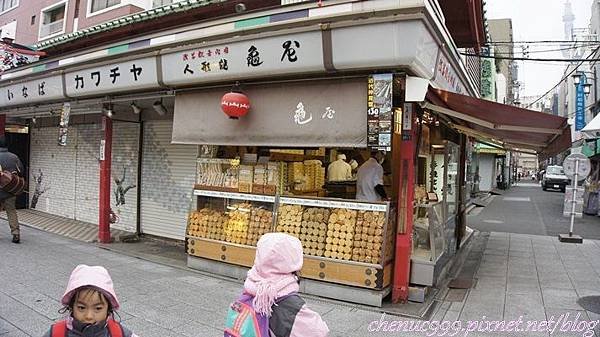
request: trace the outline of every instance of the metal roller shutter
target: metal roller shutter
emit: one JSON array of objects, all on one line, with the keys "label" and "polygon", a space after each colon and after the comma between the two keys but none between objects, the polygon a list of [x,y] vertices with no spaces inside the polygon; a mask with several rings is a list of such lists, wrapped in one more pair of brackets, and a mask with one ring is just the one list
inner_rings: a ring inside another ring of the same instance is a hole
[{"label": "metal roller shutter", "polygon": [[[131,188],[125,193],[123,198],[124,204],[117,206],[116,203],[115,191],[117,187],[115,179],[124,180],[121,185],[124,189],[130,186],[137,185],[139,134],[139,124],[135,123],[119,122],[114,122],[113,127],[112,161],[111,168],[111,208],[118,214],[120,219],[118,223],[112,224],[111,228],[124,230],[135,233],[137,224],[137,187]],[[100,181],[98,176],[96,181]]]},{"label": "metal roller shutter", "polygon": [[172,121],[149,121],[144,123],[144,137],[142,161],[141,204],[141,233],[182,240],[185,236],[185,230],[193,186],[195,180],[197,145],[185,145],[171,144],[172,130]]}]

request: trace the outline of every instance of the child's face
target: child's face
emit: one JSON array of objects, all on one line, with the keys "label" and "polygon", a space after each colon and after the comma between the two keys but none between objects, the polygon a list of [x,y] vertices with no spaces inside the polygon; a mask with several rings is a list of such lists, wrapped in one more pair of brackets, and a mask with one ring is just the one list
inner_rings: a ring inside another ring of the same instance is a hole
[{"label": "child's face", "polygon": [[92,289],[83,289],[77,293],[73,307],[73,315],[75,319],[83,323],[89,324],[93,324],[104,321],[108,318],[108,312],[109,306],[107,301],[101,293]]}]

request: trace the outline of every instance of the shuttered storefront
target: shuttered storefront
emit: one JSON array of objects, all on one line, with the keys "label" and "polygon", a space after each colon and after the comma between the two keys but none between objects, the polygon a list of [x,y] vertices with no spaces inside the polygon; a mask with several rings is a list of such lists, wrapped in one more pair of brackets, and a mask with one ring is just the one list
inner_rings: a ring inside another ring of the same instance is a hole
[{"label": "shuttered storefront", "polygon": [[[99,192],[99,152],[102,133],[101,124],[82,124],[69,127],[67,146],[58,146],[58,127],[31,128],[30,166],[30,186],[32,197],[36,187],[36,178],[42,175],[39,191],[45,191],[39,197],[36,204],[29,206],[44,212],[91,223],[98,224]],[[137,173],[139,125],[135,123],[127,123],[115,122],[113,126],[113,140],[111,194],[111,207],[120,217],[120,222],[111,225],[112,228],[135,232],[136,227],[137,193],[133,187],[125,195],[125,204],[117,206],[114,192],[117,187],[114,178],[122,179],[124,167],[126,171],[123,186],[136,185]]]},{"label": "shuttered storefront", "polygon": [[146,121],[144,125],[144,137],[142,161],[141,202],[141,233],[176,239],[183,240],[185,235],[185,231],[193,186],[195,180],[197,145],[183,145],[171,144],[172,132],[172,121]]},{"label": "shuttered storefront", "polygon": [[[136,232],[137,222],[137,189],[139,149],[139,136],[140,124],[127,122],[114,122],[113,127],[112,158],[111,169],[112,180],[111,181],[111,208],[119,217],[119,221],[110,227],[131,232]],[[115,192],[118,187],[116,180],[120,182],[122,189],[125,193],[119,193],[119,201]]]}]

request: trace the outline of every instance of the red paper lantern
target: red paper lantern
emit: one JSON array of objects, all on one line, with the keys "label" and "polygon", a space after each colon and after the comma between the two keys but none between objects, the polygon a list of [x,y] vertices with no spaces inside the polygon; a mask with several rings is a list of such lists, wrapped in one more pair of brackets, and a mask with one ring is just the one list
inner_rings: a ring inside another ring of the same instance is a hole
[{"label": "red paper lantern", "polygon": [[232,119],[237,119],[246,115],[250,109],[250,103],[249,99],[245,94],[237,92],[230,92],[225,94],[222,98],[221,103],[221,107],[224,113],[228,115]]}]

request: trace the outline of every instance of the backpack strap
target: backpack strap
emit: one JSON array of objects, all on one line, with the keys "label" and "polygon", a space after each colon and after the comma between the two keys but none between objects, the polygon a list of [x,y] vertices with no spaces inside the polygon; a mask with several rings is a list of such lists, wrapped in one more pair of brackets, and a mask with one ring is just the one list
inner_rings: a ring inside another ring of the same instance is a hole
[{"label": "backpack strap", "polygon": [[67,324],[66,320],[62,320],[53,324],[51,327],[51,337],[66,337],[67,335]]},{"label": "backpack strap", "polygon": [[122,328],[121,324],[113,319],[108,319],[107,322],[107,326],[111,337],[124,337],[124,332]]}]

